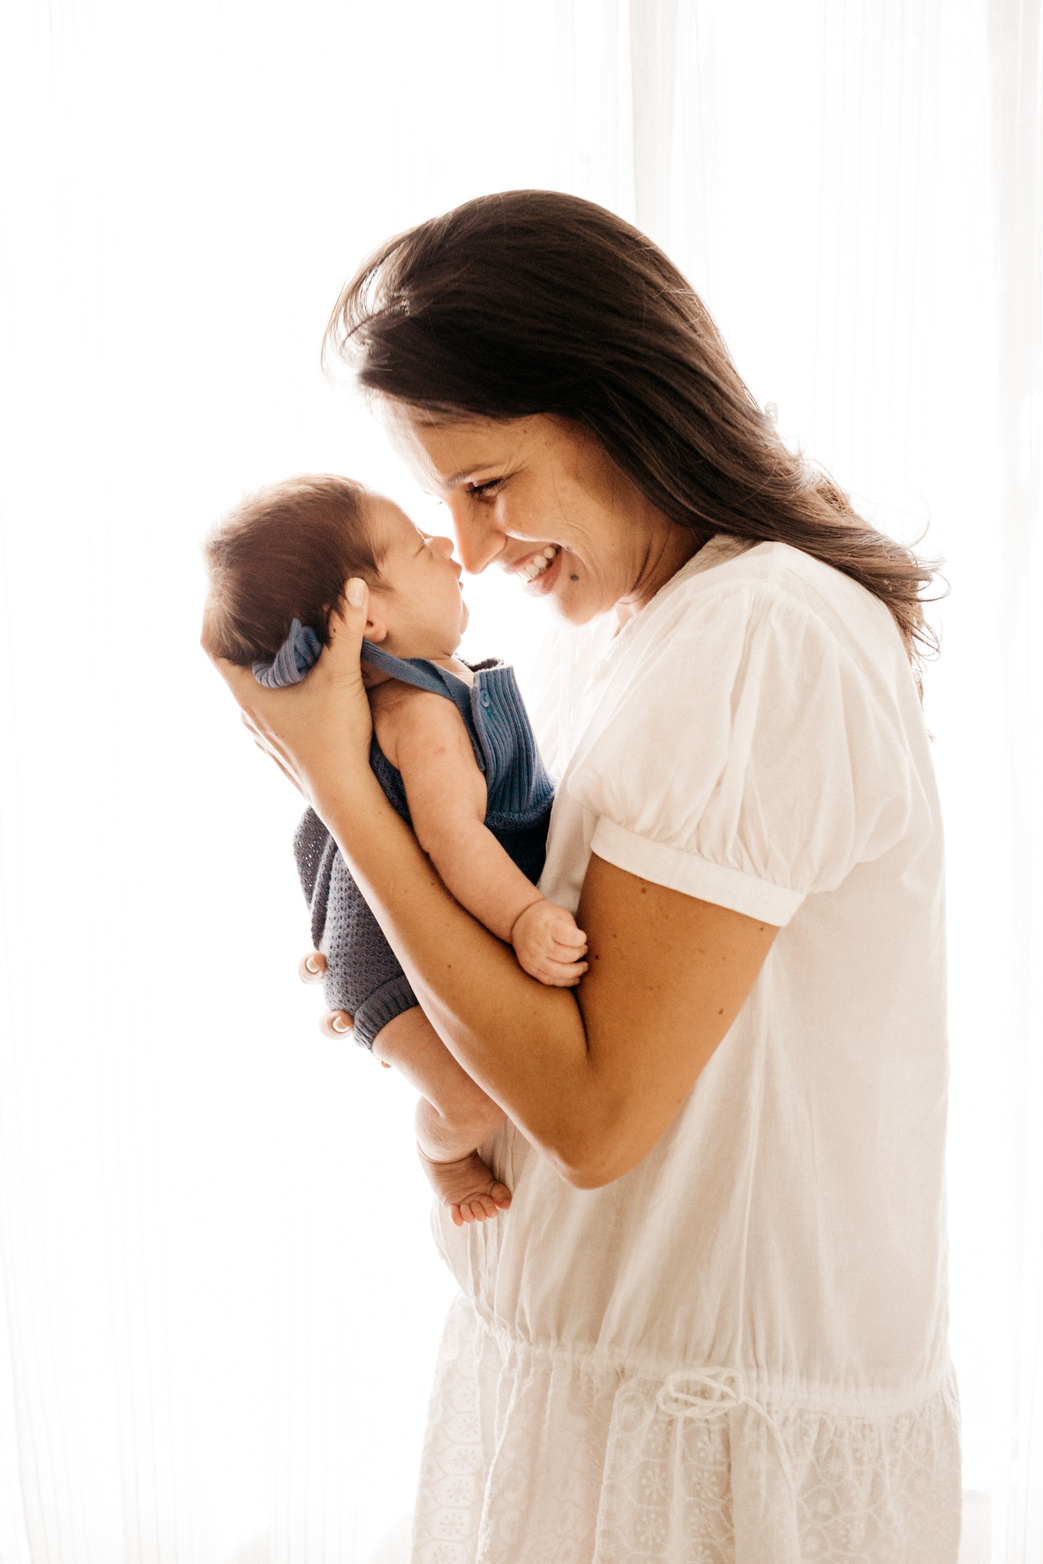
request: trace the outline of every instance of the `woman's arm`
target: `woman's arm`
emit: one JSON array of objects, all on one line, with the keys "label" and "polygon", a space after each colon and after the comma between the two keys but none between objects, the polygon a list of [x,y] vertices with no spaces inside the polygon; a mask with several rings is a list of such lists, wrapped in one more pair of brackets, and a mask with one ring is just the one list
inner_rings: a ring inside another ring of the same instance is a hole
[{"label": "woman's arm", "polygon": [[409,832],[379,794],[364,811],[334,812],[328,821],[433,1026],[465,1069],[577,1187],[598,1187],[620,1176],[644,1158],[662,1136],[744,1003],[777,931],[774,927],[646,881],[592,856],[578,913],[588,938],[590,969],[575,991],[548,989],[526,975],[503,946],[446,894]]},{"label": "woman's arm", "polygon": [[370,716],[357,661],[366,614],[364,588],[332,624],[332,643],[304,683],[290,690],[264,691],[246,670],[220,666],[261,746],[305,792],[339,845],[429,1018],[463,1068],[576,1187],[598,1188],[633,1168],[658,1142],[744,1003],[777,931],[775,927],[648,882],[592,856],[579,909],[579,920],[588,937],[590,970],[575,991],[546,987],[524,974],[507,948],[453,900],[405,824],[391,807],[368,763]]}]

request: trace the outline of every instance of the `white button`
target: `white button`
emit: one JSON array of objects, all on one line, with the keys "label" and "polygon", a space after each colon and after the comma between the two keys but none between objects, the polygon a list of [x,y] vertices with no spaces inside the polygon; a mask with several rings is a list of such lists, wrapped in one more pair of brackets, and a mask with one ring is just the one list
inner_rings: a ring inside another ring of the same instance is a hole
[{"label": "white button", "polygon": [[607,659],[601,659],[593,667],[591,671],[593,679],[601,679],[609,672],[609,663]]}]

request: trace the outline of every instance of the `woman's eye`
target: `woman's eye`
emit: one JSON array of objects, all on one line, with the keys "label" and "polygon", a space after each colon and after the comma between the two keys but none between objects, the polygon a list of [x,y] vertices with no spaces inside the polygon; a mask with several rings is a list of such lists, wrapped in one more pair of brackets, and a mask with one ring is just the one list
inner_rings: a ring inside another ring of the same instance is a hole
[{"label": "woman's eye", "polygon": [[503,479],[497,478],[498,479],[488,480],[480,484],[470,483],[466,486],[469,494],[476,496],[484,496],[489,494],[493,491],[502,483]]}]

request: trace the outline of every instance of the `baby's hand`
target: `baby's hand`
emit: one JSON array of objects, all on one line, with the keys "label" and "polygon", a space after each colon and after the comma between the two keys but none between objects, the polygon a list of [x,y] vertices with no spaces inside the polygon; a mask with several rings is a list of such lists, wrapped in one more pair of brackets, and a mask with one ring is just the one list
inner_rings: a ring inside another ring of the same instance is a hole
[{"label": "baby's hand", "polygon": [[525,971],[545,984],[553,986],[574,986],[586,971],[589,964],[581,959],[587,954],[586,936],[576,925],[572,915],[556,904],[542,898],[524,910],[516,920],[511,932],[511,939],[519,962]]}]

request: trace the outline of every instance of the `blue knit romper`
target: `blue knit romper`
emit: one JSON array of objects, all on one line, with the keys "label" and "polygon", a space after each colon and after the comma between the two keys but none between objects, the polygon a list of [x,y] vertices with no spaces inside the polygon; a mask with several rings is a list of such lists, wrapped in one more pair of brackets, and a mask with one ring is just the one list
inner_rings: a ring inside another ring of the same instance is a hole
[{"label": "blue knit romper", "polygon": [[[487,787],[485,824],[525,875],[535,884],[543,868],[553,786],[541,760],[512,668],[494,658],[475,666],[473,686],[427,659],[399,659],[365,641],[362,655],[366,662],[397,679],[452,700],[462,716]],[[317,815],[310,808],[301,819],[294,838],[294,850],[304,892],[310,907],[313,944],[326,956],[325,997],[329,1008],[353,1015],[355,1041],[368,1048],[389,1020],[419,1003],[334,841]],[[401,773],[385,758],[374,735],[370,751],[370,763],[393,807],[409,823],[410,817]]]}]

